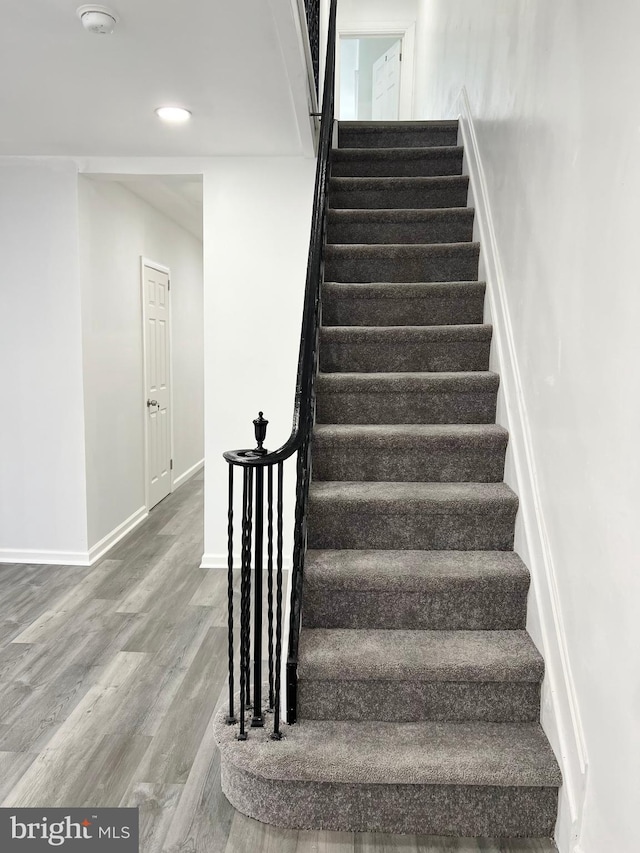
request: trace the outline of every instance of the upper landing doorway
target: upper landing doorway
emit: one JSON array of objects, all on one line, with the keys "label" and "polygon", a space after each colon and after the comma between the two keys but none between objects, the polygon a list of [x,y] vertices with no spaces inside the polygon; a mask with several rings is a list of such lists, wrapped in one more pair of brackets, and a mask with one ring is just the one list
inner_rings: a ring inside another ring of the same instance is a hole
[{"label": "upper landing doorway", "polygon": [[396,35],[375,36],[341,36],[339,44],[339,119],[345,121],[396,121],[400,116],[403,40]]}]

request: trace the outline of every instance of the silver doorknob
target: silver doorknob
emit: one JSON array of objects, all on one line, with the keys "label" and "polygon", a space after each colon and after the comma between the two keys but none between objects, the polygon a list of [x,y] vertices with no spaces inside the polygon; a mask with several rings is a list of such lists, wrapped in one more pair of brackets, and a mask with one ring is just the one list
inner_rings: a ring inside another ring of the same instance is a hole
[{"label": "silver doorknob", "polygon": [[157,407],[158,406],[158,402],[155,400],[147,399],[147,407],[155,406]]}]

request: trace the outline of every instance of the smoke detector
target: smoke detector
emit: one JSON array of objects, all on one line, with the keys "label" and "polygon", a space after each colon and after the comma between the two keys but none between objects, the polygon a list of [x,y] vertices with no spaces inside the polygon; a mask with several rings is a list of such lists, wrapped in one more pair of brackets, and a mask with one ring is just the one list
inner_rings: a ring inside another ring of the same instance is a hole
[{"label": "smoke detector", "polygon": [[77,14],[84,28],[89,32],[100,35],[112,33],[118,21],[117,15],[107,7],[89,4],[80,6],[77,10]]}]

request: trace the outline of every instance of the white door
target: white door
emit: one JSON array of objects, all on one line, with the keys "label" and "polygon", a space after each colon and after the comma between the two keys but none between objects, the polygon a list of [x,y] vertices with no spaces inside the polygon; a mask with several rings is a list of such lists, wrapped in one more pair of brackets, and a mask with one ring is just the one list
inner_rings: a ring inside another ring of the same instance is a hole
[{"label": "white door", "polygon": [[379,121],[394,121],[399,119],[401,59],[402,42],[398,40],[373,64],[372,119]]},{"label": "white door", "polygon": [[170,351],[169,274],[145,264],[143,268],[143,311],[145,351],[145,382],[146,452],[146,469],[148,504],[149,510],[171,492],[171,422],[170,399]]}]

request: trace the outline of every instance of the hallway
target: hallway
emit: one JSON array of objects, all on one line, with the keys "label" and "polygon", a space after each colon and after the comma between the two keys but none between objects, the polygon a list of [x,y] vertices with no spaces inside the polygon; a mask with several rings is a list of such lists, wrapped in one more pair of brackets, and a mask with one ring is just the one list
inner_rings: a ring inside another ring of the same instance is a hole
[{"label": "hallway", "polygon": [[219,760],[209,721],[226,692],[226,572],[198,568],[202,553],[203,476],[201,472],[153,510],[148,520],[91,568],[11,565],[0,566],[0,799],[2,806],[140,806],[140,853],[301,853],[391,851],[398,853],[551,853],[555,848],[551,841],[496,842],[471,839],[433,839],[405,836],[275,830],[236,813],[219,791]]}]

